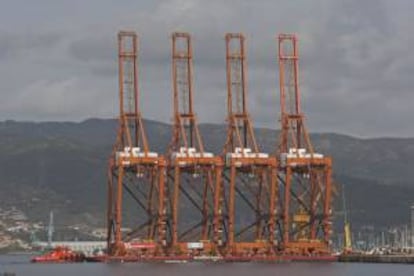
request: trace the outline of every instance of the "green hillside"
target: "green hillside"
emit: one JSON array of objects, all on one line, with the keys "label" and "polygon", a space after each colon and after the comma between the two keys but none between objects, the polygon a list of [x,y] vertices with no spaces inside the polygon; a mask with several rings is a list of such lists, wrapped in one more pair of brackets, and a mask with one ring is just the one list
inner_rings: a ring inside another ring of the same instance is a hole
[{"label": "green hillside", "polygon": [[[54,122],[39,123],[6,121],[0,123],[0,189],[0,206],[16,206],[25,211],[29,218],[35,220],[47,218],[49,210],[53,209],[61,223],[73,223],[86,222],[97,225],[102,225],[105,216],[106,168],[107,161],[115,136],[117,124],[115,120],[90,119],[80,123]],[[351,210],[351,217],[355,225],[369,224],[382,225],[402,224],[408,221],[409,204],[414,203],[414,186],[411,181],[414,177],[414,139],[385,138],[381,139],[360,139],[344,135],[327,133],[312,135],[312,139],[317,150],[334,157],[335,182],[346,184],[347,200]],[[162,123],[146,120],[145,124],[152,151],[165,152],[171,131],[170,126]],[[225,139],[225,126],[206,124],[201,126],[202,136],[207,149],[216,152],[220,151]],[[274,152],[278,136],[278,131],[266,129],[257,129],[258,140],[263,151]],[[335,207],[338,211],[341,205],[338,199]]]}]

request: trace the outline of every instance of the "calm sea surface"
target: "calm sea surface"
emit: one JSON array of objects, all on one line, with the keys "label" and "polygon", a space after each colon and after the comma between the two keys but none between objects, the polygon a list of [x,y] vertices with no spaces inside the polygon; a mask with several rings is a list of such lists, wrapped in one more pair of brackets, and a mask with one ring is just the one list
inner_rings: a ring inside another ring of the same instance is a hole
[{"label": "calm sea surface", "polygon": [[14,272],[16,276],[24,275],[39,276],[82,276],[91,275],[110,276],[149,275],[176,276],[180,275],[187,276],[199,276],[203,275],[214,276],[224,275],[227,276],[265,276],[269,275],[276,276],[281,276],[285,275],[290,276],[355,276],[414,276],[414,265],[382,264],[360,264],[330,263],[296,263],[268,264],[246,263],[230,263],[204,264],[200,263],[178,264],[106,264],[86,263],[64,264],[33,264],[29,263],[29,256],[0,256],[0,275],[5,272]]}]

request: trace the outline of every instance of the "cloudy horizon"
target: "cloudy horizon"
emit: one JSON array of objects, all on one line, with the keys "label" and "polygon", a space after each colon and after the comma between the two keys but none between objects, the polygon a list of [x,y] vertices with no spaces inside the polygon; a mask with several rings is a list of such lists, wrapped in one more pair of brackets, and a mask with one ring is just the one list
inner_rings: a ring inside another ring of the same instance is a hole
[{"label": "cloudy horizon", "polygon": [[89,118],[116,118],[118,105],[116,37],[118,30],[136,30],[140,39],[139,65],[142,112],[145,118],[170,123],[171,117],[170,34],[175,31],[187,31],[192,35],[194,55],[195,110],[201,123],[223,123],[225,119],[225,59],[224,36],[226,32],[243,32],[247,39],[249,109],[256,127],[278,128],[279,111],[278,67],[276,57],[276,37],[278,33],[295,33],[299,36],[300,58],[300,84],[307,124],[311,132],[336,132],[361,137],[391,136],[396,137],[414,137],[414,128],[409,126],[414,115],[412,104],[414,100],[414,54],[410,47],[414,44],[413,24],[414,2],[406,0],[391,1],[369,0],[365,1],[349,0],[284,1],[210,0],[113,1],[83,0],[64,1],[42,0],[38,1],[4,0],[4,7],[0,12],[0,91],[3,99],[0,104],[0,120],[51,121],[79,121]]}]

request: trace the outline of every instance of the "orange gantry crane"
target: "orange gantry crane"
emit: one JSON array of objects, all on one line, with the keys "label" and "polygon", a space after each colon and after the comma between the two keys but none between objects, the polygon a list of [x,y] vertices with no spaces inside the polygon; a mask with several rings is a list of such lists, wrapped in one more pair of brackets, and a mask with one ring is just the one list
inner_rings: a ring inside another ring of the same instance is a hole
[{"label": "orange gantry crane", "polygon": [[[134,32],[122,31],[118,33],[119,83],[119,101],[120,105],[119,126],[116,141],[109,161],[108,176],[108,206],[107,213],[108,233],[107,238],[109,253],[114,256],[124,256],[132,252],[138,254],[152,254],[156,247],[154,240],[164,239],[164,235],[163,206],[163,201],[159,200],[163,197],[165,168],[166,163],[163,157],[154,152],[150,151],[139,107],[138,78],[137,56],[138,52],[138,41],[137,36]],[[122,212],[128,199],[133,201],[133,208],[128,208],[127,212]],[[129,223],[132,227],[127,227],[125,222],[126,214],[130,214]],[[123,229],[130,229],[125,234]],[[127,200],[126,195],[130,196]],[[131,211],[137,209],[137,212]]]},{"label": "orange gantry crane", "polygon": [[252,120],[248,112],[247,83],[247,68],[245,38],[242,33],[229,33],[225,35],[227,90],[227,135],[221,156],[205,151],[193,106],[193,56],[190,34],[178,32],[172,34],[172,66],[173,118],[172,137],[165,156],[150,151],[139,106],[138,71],[138,38],[134,32],[122,31],[118,33],[119,83],[120,116],[116,141],[109,161],[108,172],[107,244],[109,258],[128,261],[151,260],[183,260],[217,258],[230,261],[245,260],[293,260],[300,255],[325,260],[330,253],[331,223],[331,185],[332,163],[331,158],[315,152],[305,125],[305,117],[301,109],[298,72],[298,48],[296,35],[282,34],[278,36],[278,55],[280,79],[281,134],[276,156],[261,152],[255,136]]},{"label": "orange gantry crane", "polygon": [[214,251],[213,236],[213,218],[216,187],[221,185],[222,159],[205,150],[198,127],[197,119],[193,109],[193,84],[192,49],[190,34],[177,32],[172,34],[172,70],[173,92],[173,115],[174,119],[172,139],[168,151],[168,176],[169,212],[170,238],[169,242],[170,254],[190,254],[195,255]]},{"label": "orange gantry crane", "polygon": [[278,192],[277,181],[277,171],[276,158],[272,157],[265,153],[260,152],[255,136],[250,116],[247,110],[247,97],[245,39],[241,33],[229,33],[225,35],[226,49],[227,89],[227,124],[227,138],[223,152],[223,158],[225,162],[225,168],[223,176],[225,184],[219,187],[219,199],[216,204],[215,218],[216,234],[215,240],[225,255],[244,256],[255,254],[273,254],[277,245],[275,236],[278,211],[277,206],[277,196]]},{"label": "orange gantry crane", "polygon": [[299,56],[298,51],[297,37],[292,34],[279,34],[278,39],[278,52],[280,79],[281,136],[277,153],[279,164],[279,178],[284,187],[283,204],[283,249],[285,253],[304,254],[330,253],[331,217],[331,174],[332,166],[331,158],[315,152],[305,125],[305,118],[301,108],[298,72],[299,72],[298,63]]}]

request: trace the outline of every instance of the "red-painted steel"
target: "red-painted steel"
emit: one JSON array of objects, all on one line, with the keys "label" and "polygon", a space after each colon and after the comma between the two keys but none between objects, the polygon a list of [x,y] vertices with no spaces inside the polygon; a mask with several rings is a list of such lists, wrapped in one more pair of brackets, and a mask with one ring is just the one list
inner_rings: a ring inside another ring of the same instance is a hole
[{"label": "red-painted steel", "polygon": [[305,125],[305,118],[301,108],[301,97],[299,89],[299,55],[297,37],[292,34],[280,34],[278,38],[279,51],[278,49],[280,81],[281,134],[277,155],[279,162],[279,178],[284,185],[283,218],[283,252],[300,254],[321,253],[330,253],[331,222],[331,204],[332,182],[331,177],[332,163],[331,158],[315,152]]},{"label": "red-painted steel", "polygon": [[[250,116],[247,110],[247,87],[245,37],[240,33],[229,33],[225,35],[226,49],[227,89],[227,124],[227,138],[223,152],[223,158],[225,162],[224,179],[226,183],[220,193],[221,199],[217,208],[216,213],[217,227],[222,227],[215,233],[224,233],[215,238],[220,245],[220,251],[224,254],[233,256],[263,254],[275,254],[278,243],[275,237],[276,225],[278,218],[278,191],[276,175],[277,170],[276,159],[265,153],[260,152],[255,136]],[[243,212],[243,225],[235,217],[240,217]]]},{"label": "red-painted steel", "polygon": [[[160,199],[163,193],[165,169],[165,159],[154,152],[150,152],[139,107],[138,78],[138,68],[137,64],[138,46],[137,36],[134,32],[120,31],[118,36],[119,82],[119,101],[120,105],[119,126],[116,141],[109,161],[108,174],[108,199],[107,220],[108,234],[107,239],[109,251],[111,255],[123,256],[128,253],[124,243],[135,239],[158,240],[164,239],[164,224],[162,211],[163,203]],[[127,193],[135,206],[125,210],[125,202]],[[129,227],[125,227],[125,220],[130,217]],[[139,210],[135,214],[132,210]],[[124,228],[129,230],[123,232]]]},{"label": "red-painted steel", "polygon": [[138,71],[138,38],[134,32],[121,31],[118,35],[119,81],[119,129],[108,167],[108,207],[107,211],[108,231],[108,256],[98,257],[92,260],[101,261],[238,261],[332,260],[330,248],[332,191],[331,183],[332,159],[315,152],[305,125],[305,118],[301,108],[299,85],[298,48],[296,35],[284,34],[278,36],[278,52],[280,75],[281,135],[276,157],[260,151],[255,135],[252,120],[248,112],[247,83],[247,68],[245,38],[241,33],[229,33],[225,35],[227,91],[227,137],[220,157],[205,150],[194,109],[193,57],[191,36],[187,33],[177,32],[172,34],[172,87],[173,123],[171,140],[165,157],[150,151],[139,106]]},{"label": "red-painted steel", "polygon": [[[168,169],[169,215],[171,237],[168,243],[169,249],[169,254],[187,254],[201,251],[210,254],[215,246],[213,240],[213,218],[215,198],[215,191],[221,184],[222,159],[205,150],[198,127],[197,119],[193,109],[193,59],[191,39],[190,34],[177,32],[172,34],[172,71],[173,93],[173,115],[174,119],[172,140],[168,149]],[[182,215],[186,211],[186,218]]]}]

